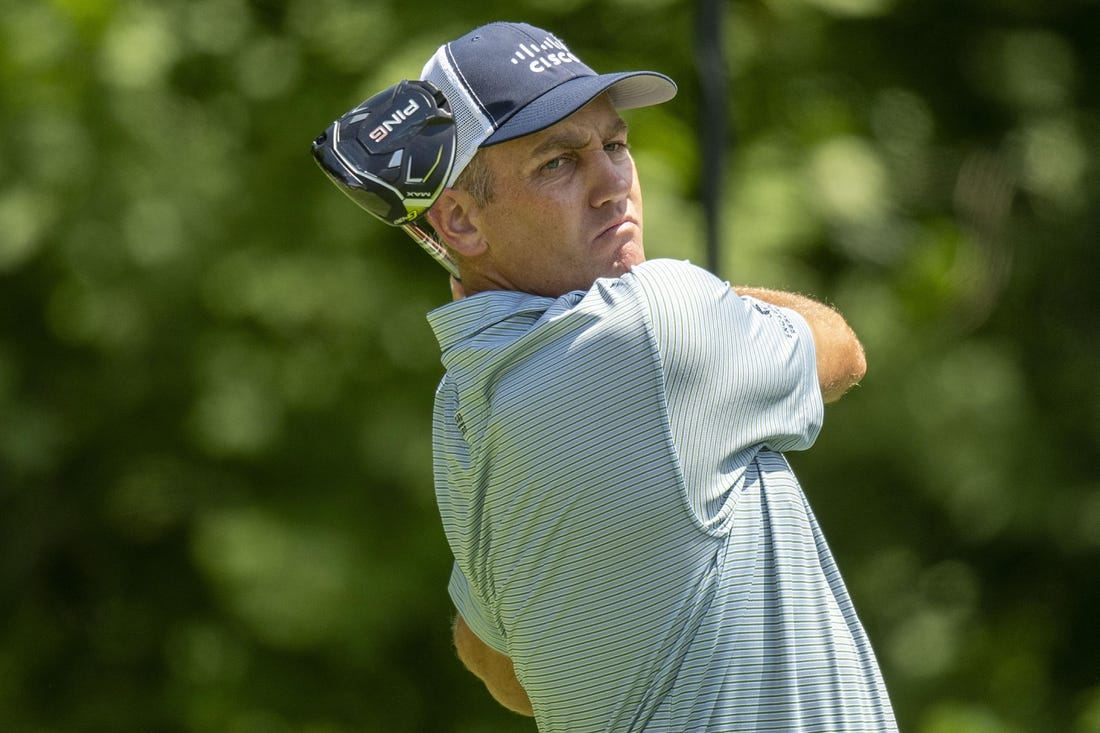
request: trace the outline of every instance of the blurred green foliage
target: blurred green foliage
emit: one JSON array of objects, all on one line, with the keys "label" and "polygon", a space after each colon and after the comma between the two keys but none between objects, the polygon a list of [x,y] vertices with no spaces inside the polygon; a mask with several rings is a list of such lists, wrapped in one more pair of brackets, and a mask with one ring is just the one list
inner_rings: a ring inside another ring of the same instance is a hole
[{"label": "blurred green foliage", "polygon": [[[375,0],[9,0],[0,7],[0,731],[531,732],[533,725],[498,708],[454,659],[449,642],[448,555],[432,499],[429,439],[431,397],[442,370],[424,312],[449,297],[443,273],[398,232],[380,226],[338,194],[309,160],[308,143],[339,113],[418,68],[439,43],[490,19],[524,19],[556,31],[596,69],[659,68],[681,82],[675,102],[628,114],[646,196],[649,255],[704,259],[698,129],[703,120],[693,60],[694,5],[683,0],[578,0],[416,4]],[[838,305],[864,339],[871,368],[863,386],[831,410],[816,449],[793,457],[878,651],[903,729],[914,733],[1100,732],[1100,474],[1100,266],[1091,250],[1100,238],[1100,4],[1094,1],[736,0],[724,8],[730,124],[721,274],[730,280],[809,292]]]}]

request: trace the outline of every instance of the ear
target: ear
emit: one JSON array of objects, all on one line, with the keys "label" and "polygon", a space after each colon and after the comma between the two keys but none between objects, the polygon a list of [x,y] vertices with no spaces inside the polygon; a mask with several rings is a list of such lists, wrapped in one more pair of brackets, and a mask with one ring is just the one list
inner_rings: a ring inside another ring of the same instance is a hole
[{"label": "ear", "polygon": [[449,246],[465,257],[475,257],[486,250],[486,242],[477,225],[478,206],[468,192],[459,189],[447,188],[442,192],[437,200],[426,213],[426,217],[433,228]]}]

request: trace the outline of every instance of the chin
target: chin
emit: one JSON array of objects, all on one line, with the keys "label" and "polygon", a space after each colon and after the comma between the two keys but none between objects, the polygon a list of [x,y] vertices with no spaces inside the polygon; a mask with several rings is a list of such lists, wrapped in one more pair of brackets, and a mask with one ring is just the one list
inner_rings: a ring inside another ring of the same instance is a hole
[{"label": "chin", "polygon": [[644,251],[639,243],[636,245],[632,244],[621,250],[618,257],[613,265],[616,271],[616,275],[624,274],[645,261]]}]

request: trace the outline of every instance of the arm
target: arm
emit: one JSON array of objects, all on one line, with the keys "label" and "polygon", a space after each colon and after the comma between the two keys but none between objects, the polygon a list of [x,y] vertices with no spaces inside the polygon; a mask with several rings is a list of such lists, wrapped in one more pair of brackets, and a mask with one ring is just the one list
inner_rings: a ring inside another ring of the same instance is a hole
[{"label": "arm", "polygon": [[454,640],[458,656],[467,668],[484,683],[492,696],[504,707],[522,715],[533,716],[533,708],[525,691],[515,676],[514,666],[510,658],[494,650],[479,639],[468,627],[461,615],[456,615],[454,626]]},{"label": "arm", "polygon": [[863,348],[858,339],[839,312],[828,306],[801,295],[761,288],[738,287],[734,289],[739,295],[752,297],[799,313],[807,322],[812,332],[815,346],[818,378],[824,402],[828,403],[838,401],[849,388],[857,384],[866,373],[866,362]]},{"label": "arm", "polygon": [[[505,708],[520,714],[533,717],[533,709],[526,692],[516,677],[513,663],[509,657],[501,654],[483,642],[467,625],[461,614],[456,614],[453,627],[453,636],[457,655],[470,672],[479,678],[485,685],[492,697]],[[466,296],[465,289],[461,281],[452,276],[449,280],[452,297],[456,301]]]}]

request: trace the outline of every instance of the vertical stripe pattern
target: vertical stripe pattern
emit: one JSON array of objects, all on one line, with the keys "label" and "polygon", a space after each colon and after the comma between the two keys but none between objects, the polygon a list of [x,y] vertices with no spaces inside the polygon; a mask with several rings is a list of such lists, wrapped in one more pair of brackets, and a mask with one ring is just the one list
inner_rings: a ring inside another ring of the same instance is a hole
[{"label": "vertical stripe pattern", "polygon": [[590,290],[553,299],[512,292],[481,293],[430,312],[446,371],[436,394],[433,440],[436,490],[443,526],[455,558],[449,592],[472,630],[489,645],[510,656],[534,707],[540,732],[896,731],[875,659],[823,537],[783,451],[810,448],[823,416],[810,331],[799,315],[734,293],[726,284],[688,263],[654,259],[618,279],[599,280]]}]

